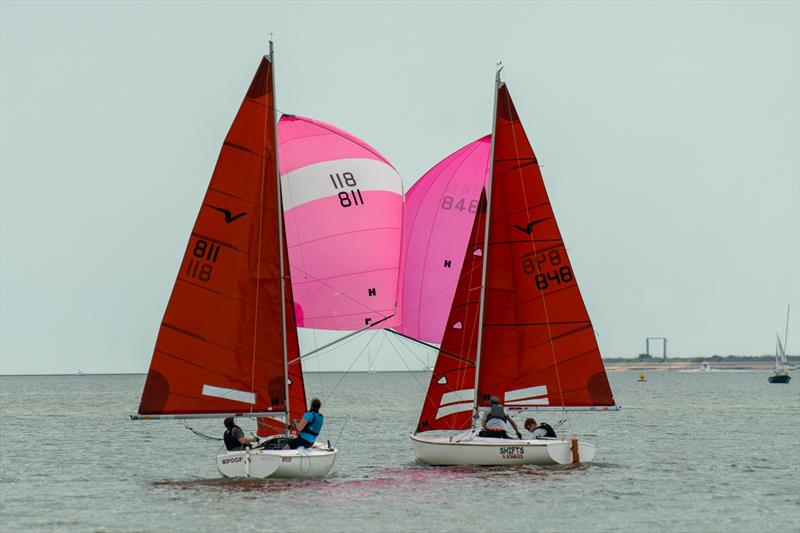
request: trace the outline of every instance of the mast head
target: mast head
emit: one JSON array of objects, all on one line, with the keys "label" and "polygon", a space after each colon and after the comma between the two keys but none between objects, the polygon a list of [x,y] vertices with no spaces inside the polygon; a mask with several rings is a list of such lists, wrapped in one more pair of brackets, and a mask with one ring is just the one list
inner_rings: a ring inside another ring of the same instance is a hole
[{"label": "mast head", "polygon": [[502,61],[498,61],[496,64],[496,83],[499,87],[500,83],[501,85],[500,74],[503,69]]}]

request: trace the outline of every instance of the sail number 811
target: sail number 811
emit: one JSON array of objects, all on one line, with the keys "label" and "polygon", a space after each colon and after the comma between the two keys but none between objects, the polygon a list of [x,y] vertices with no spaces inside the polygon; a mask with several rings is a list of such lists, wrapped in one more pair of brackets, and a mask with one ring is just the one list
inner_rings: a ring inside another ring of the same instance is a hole
[{"label": "sail number 811", "polygon": [[202,239],[198,239],[192,251],[192,257],[188,263],[184,274],[188,277],[196,278],[204,282],[210,281],[213,271],[213,267],[211,263],[215,263],[219,255],[220,246],[215,243],[211,243]]},{"label": "sail number 811", "polygon": [[[363,205],[364,201],[360,189],[355,188],[348,191],[341,191],[337,194],[339,201],[341,207],[346,207]],[[328,174],[335,190],[342,188],[357,186],[357,182],[352,172],[344,172],[340,175],[340,173]]]}]

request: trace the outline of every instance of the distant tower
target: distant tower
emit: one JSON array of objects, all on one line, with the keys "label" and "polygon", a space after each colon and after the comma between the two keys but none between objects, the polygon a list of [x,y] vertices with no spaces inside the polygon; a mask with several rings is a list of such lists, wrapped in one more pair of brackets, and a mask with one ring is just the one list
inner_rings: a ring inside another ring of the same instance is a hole
[{"label": "distant tower", "polygon": [[650,340],[658,340],[662,341],[662,358],[665,362],[667,358],[667,338],[661,337],[646,337],[646,354],[650,357]]}]

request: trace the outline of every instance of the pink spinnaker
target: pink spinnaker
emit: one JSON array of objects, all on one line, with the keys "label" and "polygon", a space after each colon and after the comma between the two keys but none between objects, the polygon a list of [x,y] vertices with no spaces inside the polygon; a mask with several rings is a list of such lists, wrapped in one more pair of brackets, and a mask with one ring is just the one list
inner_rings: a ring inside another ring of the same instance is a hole
[{"label": "pink spinnaker", "polygon": [[465,252],[481,193],[488,174],[491,136],[485,136],[460,149],[437,164],[415,183],[406,194],[403,218],[403,241],[400,301],[402,321],[397,330],[416,339],[434,343],[441,342],[460,274]]},{"label": "pink spinnaker", "polygon": [[[350,134],[326,123],[298,116],[284,115],[278,123],[278,144],[285,224],[297,322],[300,327],[337,330],[356,330],[395,314],[400,260],[402,212],[402,180],[392,165],[370,145]],[[396,319],[390,319],[379,326],[386,327],[396,324]]]}]

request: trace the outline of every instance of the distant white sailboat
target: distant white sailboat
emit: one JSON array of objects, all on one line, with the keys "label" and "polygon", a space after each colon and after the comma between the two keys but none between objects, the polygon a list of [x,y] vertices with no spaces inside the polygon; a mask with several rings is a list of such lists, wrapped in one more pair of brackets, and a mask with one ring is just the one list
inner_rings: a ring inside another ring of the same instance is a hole
[{"label": "distant white sailboat", "polygon": [[709,372],[711,372],[712,368],[710,363],[704,360],[699,366],[695,368],[683,369],[678,370],[678,372],[683,373]]},{"label": "distant white sailboat", "polygon": [[789,367],[786,351],[788,338],[788,331],[790,306],[787,306],[787,313],[784,339],[783,344],[778,333],[776,333],[775,369],[771,375],[768,378],[769,383],[789,383],[791,379],[789,372],[790,365]]}]

